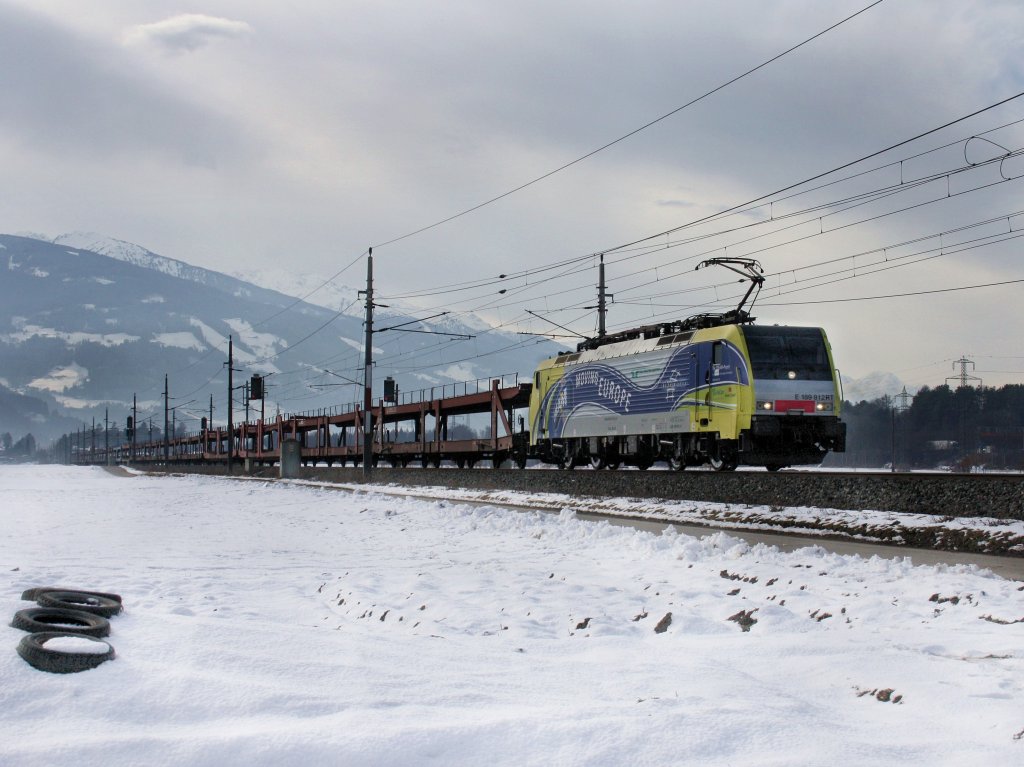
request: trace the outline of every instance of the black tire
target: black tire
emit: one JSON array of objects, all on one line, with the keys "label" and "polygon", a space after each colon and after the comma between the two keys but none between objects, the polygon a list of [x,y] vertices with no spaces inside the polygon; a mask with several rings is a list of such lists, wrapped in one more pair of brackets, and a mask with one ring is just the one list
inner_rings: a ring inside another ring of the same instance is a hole
[{"label": "black tire", "polygon": [[40,594],[47,592],[52,592],[56,591],[65,592],[72,592],[110,599],[122,604],[122,598],[120,594],[84,590],[72,587],[37,587],[26,590],[22,594],[21,599],[28,601],[37,601]]},{"label": "black tire", "polygon": [[20,610],[15,615],[10,625],[15,628],[31,633],[50,632],[56,631],[100,638],[110,635],[110,622],[104,617],[83,611],[58,608],[38,607]]},{"label": "black tire", "polygon": [[[18,654],[30,665],[39,670],[52,673],[74,673],[91,669],[115,657],[114,648],[103,640],[67,632],[40,632],[24,636],[17,647]],[[46,642],[63,637],[69,637],[79,640],[93,642],[106,647],[105,651],[96,653],[84,652],[67,652],[46,648]]]},{"label": "black tire", "polygon": [[52,591],[39,594],[36,602],[43,607],[52,607],[84,611],[107,618],[114,616],[122,611],[122,606],[120,602],[104,597],[91,595],[83,592],[67,591]]}]

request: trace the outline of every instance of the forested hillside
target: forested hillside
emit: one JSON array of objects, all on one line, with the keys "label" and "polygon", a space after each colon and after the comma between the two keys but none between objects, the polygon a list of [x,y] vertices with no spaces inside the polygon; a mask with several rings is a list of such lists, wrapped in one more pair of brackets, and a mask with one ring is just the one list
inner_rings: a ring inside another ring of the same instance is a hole
[{"label": "forested hillside", "polygon": [[895,463],[898,468],[931,468],[946,466],[962,469],[976,467],[1024,470],[1024,385],[1010,385],[999,388],[962,387],[954,390],[947,386],[920,389],[905,410],[899,409],[897,399],[883,398],[853,404],[844,402],[843,419],[848,425],[847,453],[828,456],[827,465],[832,466],[881,467]]}]

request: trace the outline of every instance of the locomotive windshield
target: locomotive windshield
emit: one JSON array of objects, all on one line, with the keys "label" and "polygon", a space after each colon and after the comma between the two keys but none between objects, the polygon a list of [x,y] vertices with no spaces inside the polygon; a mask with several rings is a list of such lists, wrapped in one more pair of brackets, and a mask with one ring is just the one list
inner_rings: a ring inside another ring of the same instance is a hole
[{"label": "locomotive windshield", "polygon": [[754,378],[782,380],[790,377],[790,373],[795,373],[796,378],[802,380],[831,380],[832,372],[822,330],[818,328],[772,326],[745,326],[743,330],[749,353]]}]

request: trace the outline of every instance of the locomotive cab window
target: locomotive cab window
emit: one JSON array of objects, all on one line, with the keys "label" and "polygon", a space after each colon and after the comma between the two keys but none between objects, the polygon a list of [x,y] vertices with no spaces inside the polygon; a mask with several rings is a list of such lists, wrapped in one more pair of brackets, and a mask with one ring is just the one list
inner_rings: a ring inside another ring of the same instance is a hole
[{"label": "locomotive cab window", "polygon": [[818,328],[758,326],[748,326],[743,329],[750,357],[752,370],[754,378],[780,380],[790,378],[802,380],[831,380],[832,373],[822,331]]}]

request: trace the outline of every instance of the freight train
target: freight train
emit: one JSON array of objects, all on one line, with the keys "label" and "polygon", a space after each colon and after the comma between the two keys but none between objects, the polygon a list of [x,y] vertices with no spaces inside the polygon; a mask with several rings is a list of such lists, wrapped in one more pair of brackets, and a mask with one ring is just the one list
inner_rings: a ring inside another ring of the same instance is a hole
[{"label": "freight train", "polygon": [[[496,468],[511,459],[522,469],[531,458],[568,469],[587,464],[596,469],[614,469],[626,464],[644,470],[661,460],[676,470],[702,465],[729,472],[741,465],[762,466],[772,471],[795,465],[820,463],[829,451],[845,451],[846,427],[840,418],[841,389],[827,336],[822,328],[756,324],[743,305],[764,280],[759,263],[745,259],[713,259],[700,264],[725,266],[750,281],[750,288],[735,310],[642,327],[609,335],[604,333],[539,364],[530,382],[489,381],[482,387],[436,391],[379,402],[368,415],[357,406],[234,425],[232,431],[209,429],[160,442],[116,447],[114,460],[205,463],[241,460],[256,465],[280,461],[283,442],[297,443],[303,463],[354,464],[365,461],[365,423],[372,422],[371,460],[402,467],[414,462],[436,468],[446,459],[463,468],[487,460]],[[469,439],[448,439],[449,417],[490,414],[490,435]],[[92,463],[112,460],[106,452],[80,449],[72,460]],[[603,265],[599,296],[604,296]]]}]

